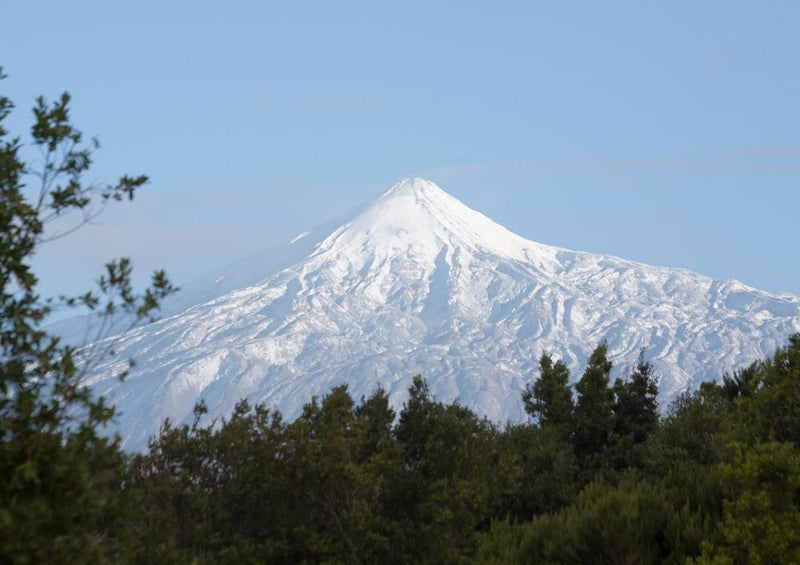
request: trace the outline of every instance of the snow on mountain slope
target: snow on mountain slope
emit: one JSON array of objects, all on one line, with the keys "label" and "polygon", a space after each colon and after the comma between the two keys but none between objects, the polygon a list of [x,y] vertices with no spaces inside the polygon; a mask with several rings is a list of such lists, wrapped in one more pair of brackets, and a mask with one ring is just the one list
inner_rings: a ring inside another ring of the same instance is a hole
[{"label": "snow on mountain slope", "polygon": [[[90,376],[92,387],[118,404],[118,426],[128,449],[141,449],[166,416],[179,423],[190,416],[193,405],[202,397],[215,415],[226,415],[241,397],[269,404],[291,419],[313,395],[321,395],[337,384],[347,383],[353,396],[369,395],[378,385],[386,388],[396,406],[401,405],[413,374],[424,374],[438,399],[457,401],[499,422],[524,418],[520,395],[526,383],[537,376],[538,356],[546,350],[567,361],[576,377],[589,352],[604,338],[618,369],[632,365],[642,347],[662,377],[661,392],[663,398],[769,354],[800,327],[800,299],[787,295],[772,295],[733,281],[717,281],[686,270],[653,267],[604,255],[576,252],[535,243],[516,235],[469,208],[426,180],[406,178],[336,230],[302,236],[303,253],[265,266],[277,268],[259,280],[239,279],[242,287],[185,299],[186,308],[154,324],[111,338],[119,361],[102,363]],[[136,360],[136,367],[123,384],[113,376],[128,357]],[[259,272],[248,264],[247,273]]]},{"label": "snow on mountain slope", "polygon": [[[326,237],[340,225],[341,220],[318,225],[294,238],[286,244],[274,246],[233,261],[221,267],[211,270],[188,282],[180,284],[180,292],[166,298],[162,303],[158,315],[161,319],[179,313],[193,306],[213,299],[231,291],[261,282],[277,271],[292,265],[306,257],[313,251],[317,243]],[[47,325],[46,330],[52,335],[60,337],[63,343],[79,347],[90,341],[120,333],[129,329],[130,319],[124,316],[116,316],[112,321],[95,314],[84,314],[68,317]]]}]

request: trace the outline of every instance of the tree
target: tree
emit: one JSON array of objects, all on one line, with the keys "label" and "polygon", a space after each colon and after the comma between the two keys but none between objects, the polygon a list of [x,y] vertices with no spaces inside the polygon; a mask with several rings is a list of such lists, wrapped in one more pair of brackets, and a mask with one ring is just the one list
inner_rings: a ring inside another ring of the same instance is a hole
[{"label": "tree", "polygon": [[708,542],[703,543],[703,555],[695,562],[701,564],[800,563],[800,511],[797,506],[800,493],[800,452],[790,444],[773,442],[763,443],[750,447],[732,441],[728,446],[728,460],[718,466],[718,474],[728,495],[724,503],[724,516],[719,526],[723,539],[715,544]]},{"label": "tree", "polygon": [[543,353],[540,359],[540,377],[533,385],[528,385],[522,396],[526,412],[534,418],[540,427],[551,427],[560,431],[565,435],[568,435],[572,425],[574,406],[571,389],[568,384],[570,373],[565,364],[560,360],[553,363],[552,357],[547,353]]},{"label": "tree", "polygon": [[652,365],[644,360],[642,352],[635,368],[626,379],[616,379],[613,387],[614,399],[614,441],[616,465],[619,469],[640,463],[640,447],[657,428],[659,420],[657,399],[658,391],[658,379],[653,373]]},{"label": "tree", "polygon": [[755,362],[745,368],[734,371],[732,375],[727,374],[723,375],[721,384],[724,392],[728,399],[732,401],[741,397],[752,397],[755,393],[759,385],[759,373],[760,367],[758,362]]},{"label": "tree", "polygon": [[500,511],[494,513],[499,517],[509,517],[519,520],[530,520],[533,516],[556,511],[572,502],[578,494],[576,479],[577,466],[572,446],[557,429],[547,427],[543,428],[526,425],[508,426],[497,439],[498,447],[501,451],[501,456],[510,461],[512,470],[509,479],[505,481]]},{"label": "tree", "polygon": [[409,398],[400,413],[395,435],[402,449],[402,467],[395,477],[387,481],[391,489],[386,505],[395,524],[396,546],[404,548],[405,554],[398,554],[396,562],[433,563],[457,563],[466,561],[474,550],[476,529],[485,520],[508,477],[505,461],[500,461],[496,456],[497,431],[491,423],[458,404],[445,405],[430,397],[428,386],[422,377],[416,376],[409,390]]},{"label": "tree", "polygon": [[609,384],[609,376],[613,364],[607,359],[607,346],[606,342],[601,342],[591,354],[586,368],[581,378],[576,385],[578,398],[575,409],[575,424],[574,441],[575,451],[581,465],[585,467],[601,454],[608,443],[613,427],[613,394]]},{"label": "tree", "polygon": [[[84,182],[98,144],[95,139],[85,144],[82,133],[70,123],[68,93],[51,104],[40,96],[35,102],[30,144],[42,155],[39,165],[23,162],[21,137],[12,137],[3,124],[15,106],[8,98],[0,95],[0,562],[97,562],[103,559],[103,528],[114,500],[109,470],[122,464],[115,440],[101,437],[96,430],[113,416],[113,409],[100,398],[94,398],[81,381],[95,360],[61,344],[41,328],[44,320],[55,306],[74,307],[82,306],[108,316],[125,312],[135,321],[149,318],[162,298],[174,290],[162,271],[155,273],[151,286],[139,294],[132,288],[130,260],[123,258],[108,263],[96,289],[79,296],[43,299],[37,291],[38,280],[30,264],[37,250],[50,239],[64,236],[98,213],[104,203],[133,198],[136,191],[148,181],[147,176],[123,176],[116,184],[100,186]],[[71,212],[83,213],[70,228],[57,234],[47,230],[54,220],[71,219]]]},{"label": "tree", "polygon": [[395,412],[389,404],[389,397],[385,390],[379,388],[367,399],[362,397],[361,402],[355,409],[355,414],[363,429],[364,437],[362,449],[362,458],[368,458],[385,450],[392,444],[393,436],[393,431],[392,427],[395,419]]},{"label": "tree", "polygon": [[626,380],[616,379],[613,389],[614,397],[615,433],[622,436],[632,436],[635,444],[642,443],[656,429],[658,422],[658,379],[653,373],[652,365],[645,360],[641,353],[636,366]]},{"label": "tree", "polygon": [[763,438],[792,443],[795,447],[800,448],[800,332],[789,337],[789,344],[785,347],[779,348],[772,357],[759,365],[758,375],[749,378],[757,384],[751,384],[749,388],[756,388],[758,392],[746,412],[747,420],[744,424],[760,430]]},{"label": "tree", "polygon": [[536,517],[528,523],[513,524],[508,521],[493,523],[489,533],[482,537],[474,562],[483,564],[520,563],[587,563],[608,565],[663,562],[667,552],[663,546],[663,534],[671,519],[669,495],[661,485],[623,483],[616,488],[594,481],[584,489],[574,504],[557,512]]}]

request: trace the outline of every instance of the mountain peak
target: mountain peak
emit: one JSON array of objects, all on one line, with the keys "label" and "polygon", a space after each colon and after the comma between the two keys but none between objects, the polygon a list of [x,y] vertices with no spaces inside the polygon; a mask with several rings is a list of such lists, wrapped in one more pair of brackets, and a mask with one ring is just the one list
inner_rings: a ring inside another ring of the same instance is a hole
[{"label": "mountain peak", "polygon": [[405,177],[390,188],[380,199],[408,195],[413,195],[417,197],[431,197],[448,196],[447,193],[431,181],[420,177]]},{"label": "mountain peak", "polygon": [[457,209],[461,209],[461,213],[469,209],[430,180],[418,177],[407,177],[402,179],[394,185],[386,192],[372,203],[367,209],[379,208],[384,211],[390,208],[402,207],[409,213],[413,213],[412,207],[430,214],[436,210],[450,214],[458,214]]},{"label": "mountain peak", "polygon": [[503,257],[519,258],[527,256],[527,251],[538,245],[514,234],[482,214],[470,208],[426,178],[403,178],[385,193],[366,207],[361,213],[332,234],[322,245],[318,251],[343,251],[345,247],[360,250],[367,248],[380,248],[390,255],[409,248],[424,249],[435,256],[443,246],[454,248],[480,249]]}]

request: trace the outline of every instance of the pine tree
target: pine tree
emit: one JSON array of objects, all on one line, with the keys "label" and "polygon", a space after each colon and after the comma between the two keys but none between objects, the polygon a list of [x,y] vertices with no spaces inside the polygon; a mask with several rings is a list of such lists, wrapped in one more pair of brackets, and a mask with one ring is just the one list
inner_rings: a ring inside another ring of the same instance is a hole
[{"label": "pine tree", "polygon": [[612,440],[613,448],[610,455],[613,460],[613,467],[620,470],[630,467],[638,467],[642,464],[643,450],[642,445],[657,428],[659,422],[657,396],[658,392],[658,379],[653,373],[652,365],[645,361],[642,352],[634,369],[625,379],[617,378],[613,386],[614,398],[614,431]]},{"label": "pine tree", "polygon": [[574,445],[576,456],[583,467],[591,463],[595,457],[602,453],[608,442],[613,429],[613,394],[609,384],[609,377],[612,364],[607,358],[607,345],[605,341],[600,343],[590,356],[587,367],[575,387],[578,393],[578,398],[575,409]]},{"label": "pine tree", "polygon": [[658,422],[658,378],[654,375],[652,365],[646,361],[641,353],[636,366],[626,380],[616,379],[613,387],[615,399],[614,403],[615,433],[621,436],[630,436],[634,444],[641,444],[656,429]]},{"label": "pine tree", "polygon": [[552,357],[547,353],[543,353],[540,359],[540,377],[533,385],[528,384],[522,396],[526,412],[533,417],[538,425],[543,428],[550,427],[567,434],[571,428],[573,419],[574,404],[571,390],[568,384],[570,373],[566,365],[560,360],[553,363]]},{"label": "pine tree", "polygon": [[[800,449],[800,332],[789,337],[789,345],[777,350],[773,357],[760,365],[758,379],[758,393],[755,402],[756,412],[751,416],[762,421],[758,425],[764,437],[784,442],[789,442]],[[755,427],[756,422],[752,421],[748,425]]]},{"label": "pine tree", "polygon": [[385,450],[391,445],[393,438],[393,425],[396,415],[389,403],[389,397],[385,390],[379,388],[367,399],[362,397],[361,402],[355,409],[355,414],[363,429],[362,456],[366,458]]}]

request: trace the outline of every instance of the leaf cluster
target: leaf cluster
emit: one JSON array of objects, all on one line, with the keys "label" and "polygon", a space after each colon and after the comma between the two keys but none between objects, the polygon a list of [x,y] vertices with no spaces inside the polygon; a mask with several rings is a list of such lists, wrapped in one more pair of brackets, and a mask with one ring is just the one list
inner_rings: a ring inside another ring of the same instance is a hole
[{"label": "leaf cluster", "polygon": [[[150,287],[140,294],[132,289],[130,261],[124,258],[109,262],[96,290],[75,297],[41,298],[32,260],[38,250],[50,240],[66,236],[100,212],[104,202],[131,198],[148,181],[146,176],[124,176],[115,184],[102,187],[84,180],[99,145],[95,139],[85,144],[83,135],[70,121],[70,96],[66,92],[52,103],[41,97],[35,101],[29,141],[11,135],[4,124],[15,107],[8,97],[0,95],[0,561],[14,563],[91,563],[105,561],[104,535],[117,504],[115,494],[125,459],[113,438],[104,437],[98,432],[114,415],[113,407],[92,395],[83,379],[102,355],[111,354],[110,347],[80,350],[62,344],[41,327],[53,309],[83,307],[107,317],[120,309],[128,313],[132,324],[150,318],[162,299],[174,290],[164,274],[157,272]],[[22,157],[24,147],[38,153],[40,161],[26,162]]]}]

